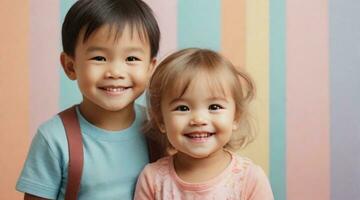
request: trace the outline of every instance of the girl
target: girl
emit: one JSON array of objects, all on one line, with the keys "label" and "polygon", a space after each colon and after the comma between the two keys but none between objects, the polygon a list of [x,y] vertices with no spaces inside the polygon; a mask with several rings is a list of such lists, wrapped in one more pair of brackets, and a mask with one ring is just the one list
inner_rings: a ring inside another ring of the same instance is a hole
[{"label": "girl", "polygon": [[190,199],[195,200],[215,199],[264,200],[273,199],[273,195],[266,175],[260,167],[252,163],[249,159],[238,156],[232,151],[246,145],[255,135],[242,129],[250,130],[247,111],[248,105],[254,94],[254,87],[252,81],[245,73],[237,71],[231,63],[219,54],[210,50],[190,48],[172,54],[159,64],[150,81],[148,104],[149,108],[150,124],[152,131],[151,137],[163,140],[167,138],[168,146],[175,150],[172,156],[166,157],[146,166],[139,177],[135,194],[135,200],[163,199],[168,200]]}]

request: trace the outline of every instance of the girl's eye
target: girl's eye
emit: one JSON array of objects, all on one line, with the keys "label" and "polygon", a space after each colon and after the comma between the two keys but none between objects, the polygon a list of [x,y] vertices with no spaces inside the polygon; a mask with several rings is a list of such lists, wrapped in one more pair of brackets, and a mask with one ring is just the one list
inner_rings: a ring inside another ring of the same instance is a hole
[{"label": "girl's eye", "polygon": [[91,59],[91,60],[100,61],[106,61],[106,58],[102,56],[97,56],[92,58]]},{"label": "girl's eye", "polygon": [[183,112],[188,111],[190,110],[188,106],[182,105],[177,106],[174,110],[177,111],[179,111]]},{"label": "girl's eye", "polygon": [[136,57],[132,56],[130,56],[126,58],[126,61],[129,62],[139,61],[140,59]]},{"label": "girl's eye", "polygon": [[209,110],[217,110],[225,108],[221,106],[222,105],[216,104],[212,104],[209,106]]}]

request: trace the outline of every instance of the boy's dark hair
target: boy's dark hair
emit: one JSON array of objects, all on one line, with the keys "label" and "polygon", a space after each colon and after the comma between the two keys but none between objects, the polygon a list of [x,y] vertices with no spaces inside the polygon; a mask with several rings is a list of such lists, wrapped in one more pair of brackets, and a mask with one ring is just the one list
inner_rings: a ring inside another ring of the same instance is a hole
[{"label": "boy's dark hair", "polygon": [[122,32],[126,25],[130,26],[132,33],[134,29],[138,31],[140,38],[149,42],[151,58],[155,57],[158,53],[160,36],[160,31],[156,20],[150,7],[141,0],[79,0],[72,6],[66,15],[62,27],[62,39],[63,51],[70,56],[75,56],[75,48],[80,32],[84,29],[83,43],[89,38],[92,33],[102,26],[108,24],[117,29],[117,36],[121,35]]}]

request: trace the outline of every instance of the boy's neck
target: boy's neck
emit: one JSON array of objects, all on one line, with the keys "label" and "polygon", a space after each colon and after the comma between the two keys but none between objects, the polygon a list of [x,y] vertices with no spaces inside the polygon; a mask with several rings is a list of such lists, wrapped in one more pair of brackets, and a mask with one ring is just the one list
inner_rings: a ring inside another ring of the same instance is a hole
[{"label": "boy's neck", "polygon": [[82,102],[79,107],[81,113],[84,118],[92,124],[99,128],[111,131],[117,131],[125,129],[131,126],[131,125],[135,119],[135,114],[134,103],[130,104],[126,107],[120,110],[116,111],[110,111],[102,108],[94,104],[90,105],[84,102]]},{"label": "boy's neck", "polygon": [[230,163],[231,161],[231,154],[223,149],[220,150],[212,154],[205,158],[194,158],[183,153],[179,152],[174,155],[174,160],[173,162],[175,170],[178,176],[184,181],[191,183],[198,183],[207,181],[215,177],[223,172]]}]

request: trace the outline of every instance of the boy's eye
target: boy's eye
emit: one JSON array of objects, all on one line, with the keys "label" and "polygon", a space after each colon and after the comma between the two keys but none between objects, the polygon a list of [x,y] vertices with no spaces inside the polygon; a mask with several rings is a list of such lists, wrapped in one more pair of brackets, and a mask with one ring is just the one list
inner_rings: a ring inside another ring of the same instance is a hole
[{"label": "boy's eye", "polygon": [[182,105],[177,106],[174,110],[177,111],[179,111],[183,112],[188,111],[190,110],[188,106]]},{"label": "boy's eye", "polygon": [[126,61],[129,62],[139,61],[140,59],[136,57],[132,56],[130,56],[126,58]]},{"label": "boy's eye", "polygon": [[209,106],[209,110],[217,110],[225,108],[221,106],[222,105],[216,104],[212,104]]},{"label": "boy's eye", "polygon": [[100,61],[106,61],[106,58],[102,56],[96,56],[92,58],[91,59],[91,60]]}]

